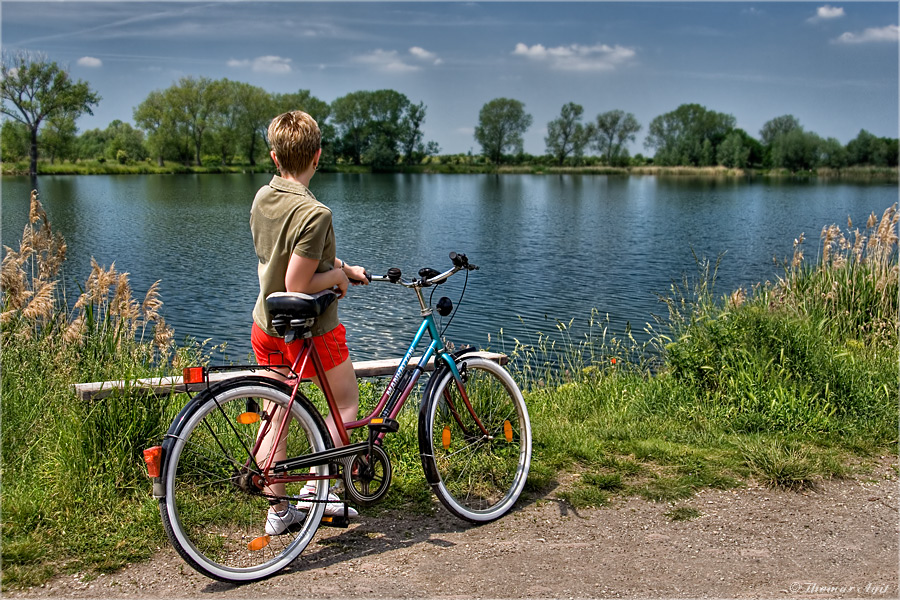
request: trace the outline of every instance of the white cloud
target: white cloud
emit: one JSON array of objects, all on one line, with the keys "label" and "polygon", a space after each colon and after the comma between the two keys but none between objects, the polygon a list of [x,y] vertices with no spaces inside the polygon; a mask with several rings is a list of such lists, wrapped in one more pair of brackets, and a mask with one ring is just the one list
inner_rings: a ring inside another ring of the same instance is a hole
[{"label": "white cloud", "polygon": [[844,17],[845,13],[843,7],[833,7],[829,5],[825,5],[818,8],[815,16],[808,19],[811,21],[815,21],[826,20]]},{"label": "white cloud", "polygon": [[636,54],[633,49],[617,45],[613,46],[602,44],[587,46],[576,44],[551,48],[547,48],[540,44],[536,44],[530,47],[523,43],[517,43],[513,55],[523,56],[533,61],[547,63],[554,69],[576,71],[593,71],[612,70],[633,58]]},{"label": "white cloud", "polygon": [[103,64],[101,60],[97,58],[88,56],[85,56],[78,59],[75,63],[79,66],[93,68],[100,68]]},{"label": "white cloud", "polygon": [[434,65],[440,65],[443,61],[434,53],[417,46],[409,48],[409,53],[415,57],[424,61],[430,62]]},{"label": "white cloud", "polygon": [[234,68],[250,68],[253,72],[281,74],[288,73],[292,71],[291,63],[292,59],[268,55],[270,56],[262,56],[251,60],[245,59],[241,60],[231,59],[227,61],[227,66]]},{"label": "white cloud", "polygon": [[368,65],[380,71],[390,73],[404,73],[417,71],[421,70],[421,67],[404,62],[400,57],[397,51],[387,51],[378,49],[370,53],[357,57],[353,60],[361,64]]},{"label": "white cloud", "polygon": [[898,42],[900,39],[900,30],[897,25],[890,25],[880,28],[867,28],[861,33],[845,32],[835,40],[838,43],[852,44],[876,42]]}]

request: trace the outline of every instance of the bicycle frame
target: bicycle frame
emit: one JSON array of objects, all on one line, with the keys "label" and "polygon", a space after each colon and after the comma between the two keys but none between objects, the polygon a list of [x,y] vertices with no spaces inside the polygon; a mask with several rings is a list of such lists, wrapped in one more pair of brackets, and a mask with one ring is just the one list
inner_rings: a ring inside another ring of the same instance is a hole
[{"label": "bicycle frame", "polygon": [[[421,288],[415,287],[422,311],[423,320],[375,408],[366,417],[345,424],[337,408],[337,404],[327,380],[322,362],[310,338],[302,339],[303,346],[291,366],[291,373],[302,373],[311,362],[343,447],[305,456],[274,462],[274,455],[270,456],[260,472],[267,474],[267,484],[286,483],[307,480],[328,479],[334,476],[312,474],[277,476],[272,470],[279,471],[321,465],[343,456],[358,453],[368,442],[351,445],[348,431],[367,426],[376,418],[395,419],[403,407],[428,363],[433,358],[442,360],[453,376],[462,395],[464,402],[479,426],[484,429],[471,407],[462,382],[462,378],[453,358],[446,350],[431,309],[426,305]],[[431,341],[414,368],[407,370],[411,359],[426,333],[431,337]],[[296,397],[302,379],[296,375],[287,381],[292,389],[289,411]],[[268,424],[259,431],[252,453],[256,455],[263,438],[269,433]],[[281,439],[288,420],[283,418],[276,439]],[[385,433],[377,433],[374,442],[380,444]]]}]

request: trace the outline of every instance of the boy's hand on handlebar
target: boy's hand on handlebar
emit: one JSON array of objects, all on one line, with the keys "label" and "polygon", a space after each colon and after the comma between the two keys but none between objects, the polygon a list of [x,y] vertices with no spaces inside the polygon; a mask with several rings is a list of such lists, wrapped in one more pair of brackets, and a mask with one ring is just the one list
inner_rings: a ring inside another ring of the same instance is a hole
[{"label": "boy's hand on handlebar", "polygon": [[364,268],[360,266],[345,265],[343,270],[349,279],[349,282],[353,285],[369,285],[370,277]]}]

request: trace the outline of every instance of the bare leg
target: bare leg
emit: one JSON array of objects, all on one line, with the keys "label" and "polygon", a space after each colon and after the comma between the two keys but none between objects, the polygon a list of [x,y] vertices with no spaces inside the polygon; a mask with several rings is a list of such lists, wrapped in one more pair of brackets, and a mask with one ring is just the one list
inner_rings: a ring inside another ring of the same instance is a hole
[{"label": "bare leg", "polygon": [[[258,451],[255,457],[258,466],[262,469],[274,451],[274,461],[287,459],[286,446],[286,438],[282,438],[274,449],[273,443],[287,411],[272,402],[266,401],[263,408],[266,413],[273,416],[266,435],[262,440]],[[264,493],[276,496],[284,496],[286,491],[284,483],[277,483],[264,488]],[[277,505],[273,505],[274,510],[282,510],[288,506],[288,501],[281,500]]]},{"label": "bare leg", "polygon": [[[357,419],[359,407],[359,389],[352,361],[348,359],[327,372],[326,377],[336,403],[340,417],[345,424]],[[333,418],[326,418],[326,424],[336,448],[343,445]],[[321,388],[318,379],[314,377],[312,382]]]}]

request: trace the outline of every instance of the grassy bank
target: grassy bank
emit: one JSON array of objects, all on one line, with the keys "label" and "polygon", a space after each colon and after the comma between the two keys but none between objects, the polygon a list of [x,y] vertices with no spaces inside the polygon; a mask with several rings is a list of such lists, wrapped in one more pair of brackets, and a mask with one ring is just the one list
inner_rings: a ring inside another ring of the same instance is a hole
[{"label": "grassy bank", "polygon": [[[794,259],[777,283],[716,297],[715,265],[702,262],[700,272],[669,290],[669,316],[652,327],[650,343],[640,347],[628,333],[616,334],[595,313],[588,337],[573,339],[568,323],[532,340],[499,340],[496,349],[510,352],[531,413],[535,441],[533,466],[527,487],[531,498],[556,496],[577,506],[602,505],[619,495],[638,495],[653,501],[677,502],[704,488],[740,486],[752,481],[799,490],[825,479],[857,474],[874,455],[896,452],[898,400],[898,309],[897,214],[894,206],[859,232],[824,229],[818,264],[806,263],[799,240]],[[171,333],[159,315],[160,301],[152,287],[140,301],[133,299],[127,276],[97,264],[72,311],[66,311],[56,274],[65,254],[65,242],[53,234],[35,198],[30,226],[18,250],[8,250],[3,260],[2,371],[3,587],[36,585],[55,573],[73,571],[104,572],[146,557],[165,542],[157,510],[143,472],[141,449],[157,443],[186,398],[152,398],[126,393],[99,400],[79,401],[69,389],[72,383],[176,372],[186,363],[202,360],[202,348],[174,349]],[[401,431],[389,440],[388,451],[395,465],[395,481],[386,505],[430,509],[434,503],[419,466],[413,407],[403,413]],[[375,401],[382,383],[368,380],[361,383],[363,404]],[[562,368],[553,368],[560,349],[565,350]]]},{"label": "grassy bank", "polygon": [[[897,183],[900,172],[895,168],[867,167],[850,167],[842,169],[825,168],[797,173],[781,170],[734,169],[723,167],[666,167],[649,165],[645,166],[621,167],[599,166],[561,167],[550,165],[492,165],[484,163],[466,163],[444,162],[438,160],[430,163],[410,166],[399,166],[392,172],[430,174],[568,174],[625,176],[630,175],[646,175],[664,177],[694,177],[724,179],[782,179],[793,178],[829,181]],[[222,165],[190,166],[179,163],[167,162],[162,166],[149,162],[126,164],[111,162],[84,161],[76,163],[39,163],[38,171],[40,175],[181,174],[264,173],[274,172],[270,164],[248,165]],[[369,166],[346,165],[324,165],[321,171],[336,173],[372,173]],[[28,173],[28,164],[24,162],[2,164],[2,175],[24,175]]]}]

